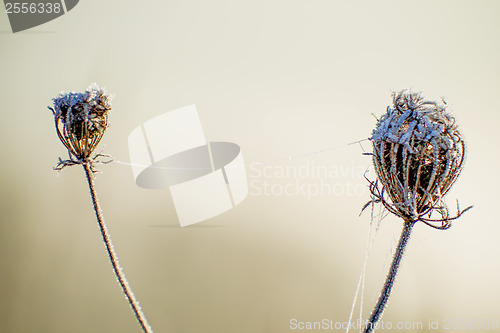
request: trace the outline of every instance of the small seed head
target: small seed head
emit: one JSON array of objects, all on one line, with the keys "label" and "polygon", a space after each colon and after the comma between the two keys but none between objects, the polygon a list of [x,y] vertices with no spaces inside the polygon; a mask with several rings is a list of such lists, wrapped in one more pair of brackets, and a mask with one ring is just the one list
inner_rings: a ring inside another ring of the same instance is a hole
[{"label": "small seed head", "polygon": [[378,121],[372,133],[371,139],[373,146],[373,161],[378,178],[383,186],[382,199],[385,191],[392,202],[391,206],[396,214],[407,220],[417,220],[423,215],[431,213],[433,209],[446,210],[444,217],[448,216],[446,208],[442,202],[442,198],[449,190],[461,172],[465,151],[465,144],[454,118],[446,109],[446,104],[428,100],[423,97],[421,93],[415,93],[404,90],[393,94],[393,105],[388,107],[386,112]]},{"label": "small seed head", "polygon": [[57,133],[61,141],[69,151],[70,155],[74,156],[78,160],[84,160],[89,158],[97,146],[108,126],[108,115],[111,109],[111,97],[107,94],[105,90],[94,83],[87,88],[85,92],[81,93],[72,92],[68,93],[61,92],[57,97],[53,99],[53,108],[49,107],[54,115]]}]

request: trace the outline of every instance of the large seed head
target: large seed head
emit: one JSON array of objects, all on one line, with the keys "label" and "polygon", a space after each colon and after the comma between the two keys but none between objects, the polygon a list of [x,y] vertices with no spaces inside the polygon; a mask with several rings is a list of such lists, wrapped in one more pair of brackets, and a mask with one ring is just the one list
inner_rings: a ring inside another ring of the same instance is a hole
[{"label": "large seed head", "polygon": [[378,121],[371,138],[373,146],[373,160],[376,172],[381,183],[392,202],[392,206],[399,215],[406,219],[416,220],[420,216],[436,209],[438,204],[458,177],[464,160],[465,146],[453,116],[446,111],[446,104],[433,101],[425,100],[420,93],[412,93],[404,90],[393,95],[393,105],[388,107],[386,112]]},{"label": "large seed head", "polygon": [[56,127],[59,138],[66,147],[70,153],[80,160],[89,158],[100,141],[104,133],[108,126],[108,115],[111,108],[111,98],[104,90],[94,83],[88,87],[86,91],[82,93],[77,93],[73,92],[67,93],[62,92],[57,97],[53,99],[53,108],[50,108],[54,114]]}]

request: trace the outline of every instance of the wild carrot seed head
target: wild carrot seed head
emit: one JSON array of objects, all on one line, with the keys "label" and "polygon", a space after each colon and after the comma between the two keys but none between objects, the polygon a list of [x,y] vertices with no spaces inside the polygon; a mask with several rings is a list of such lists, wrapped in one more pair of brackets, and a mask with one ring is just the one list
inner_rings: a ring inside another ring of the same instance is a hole
[{"label": "wild carrot seed head", "polygon": [[465,150],[465,143],[459,131],[454,117],[446,111],[446,104],[427,100],[419,93],[414,93],[404,90],[393,94],[393,105],[388,107],[386,113],[379,119],[371,137],[373,148],[373,160],[376,172],[385,192],[391,200],[394,212],[405,219],[416,220],[424,214],[430,213],[434,209],[443,209],[441,200],[451,187],[459,175],[463,165]]},{"label": "wild carrot seed head", "polygon": [[49,107],[54,115],[56,128],[59,138],[71,154],[79,160],[88,159],[95,149],[108,126],[108,115],[111,109],[111,97],[107,94],[105,90],[94,83],[87,88],[85,92],[81,93],[72,92],[68,93],[61,92],[57,97],[53,99],[53,108]]}]

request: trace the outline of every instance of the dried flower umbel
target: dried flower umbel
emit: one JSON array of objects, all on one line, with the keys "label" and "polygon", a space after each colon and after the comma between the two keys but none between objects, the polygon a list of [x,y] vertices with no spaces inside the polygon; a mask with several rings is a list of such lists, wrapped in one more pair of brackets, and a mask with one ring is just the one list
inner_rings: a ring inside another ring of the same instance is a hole
[{"label": "dried flower umbel", "polygon": [[105,91],[96,84],[91,84],[84,93],[60,93],[53,101],[53,107],[49,107],[54,116],[56,130],[59,138],[68,151],[70,159],[65,161],[59,158],[59,162],[55,169],[60,170],[68,166],[79,164],[83,166],[90,191],[94,209],[109,259],[118,281],[143,331],[149,333],[153,332],[132,290],[120,265],[101,211],[93,181],[95,169],[96,158],[107,155],[100,154],[92,155],[108,127],[108,116],[111,109],[111,98]]},{"label": "dried flower umbel", "polygon": [[[386,112],[378,121],[371,138],[373,146],[373,161],[378,180],[370,183],[372,198],[363,209],[372,203],[381,203],[390,212],[404,220],[404,226],[387,278],[377,303],[365,328],[365,332],[372,332],[383,311],[388,300],[403,253],[415,223],[420,221],[436,229],[446,229],[451,226],[451,222],[459,217],[471,207],[461,210],[457,204],[457,215],[451,216],[443,200],[444,196],[449,190],[461,172],[465,154],[465,144],[454,117],[446,111],[446,104],[427,100],[419,93],[414,93],[404,90],[393,95],[393,105],[388,107]],[[432,218],[433,212],[439,212],[440,218]]]},{"label": "dried flower umbel", "polygon": [[[81,164],[91,160],[91,156],[96,148],[105,132],[108,127],[108,116],[111,109],[111,97],[101,88],[94,83],[88,87],[84,93],[78,93],[74,92],[66,93],[62,92],[57,97],[53,99],[53,107],[48,108],[53,112],[57,133],[61,141],[67,149],[71,160],[60,161],[56,169],[59,170],[69,165]],[[103,155],[97,154],[92,160]]]}]

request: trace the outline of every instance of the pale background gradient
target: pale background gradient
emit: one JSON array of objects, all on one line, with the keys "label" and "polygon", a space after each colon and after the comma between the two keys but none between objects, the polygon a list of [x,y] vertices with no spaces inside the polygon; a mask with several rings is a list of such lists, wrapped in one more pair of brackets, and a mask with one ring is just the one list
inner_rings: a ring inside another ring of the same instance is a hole
[{"label": "pale background gradient", "polygon": [[[52,115],[46,108],[61,90],[83,91],[91,82],[98,82],[115,95],[110,127],[100,146],[117,160],[128,161],[127,136],[138,124],[159,114],[188,104],[196,104],[208,140],[239,143],[246,162],[275,160],[273,170],[308,165],[313,169],[321,165],[346,172],[342,175],[329,177],[324,182],[365,186],[366,181],[350,170],[364,170],[372,164],[359,145],[345,145],[368,137],[376,121],[371,114],[381,115],[390,101],[390,92],[407,87],[424,91],[429,97],[446,97],[468,142],[467,164],[446,201],[476,205],[448,231],[436,231],[422,225],[416,227],[383,320],[388,321],[421,321],[455,319],[500,321],[500,228],[498,216],[498,127],[500,123],[500,1],[442,1],[228,0],[105,1],[82,0],[72,11],[58,19],[25,32],[12,34],[5,12],[0,13],[0,182],[0,333],[139,332],[139,328],[113,276],[94,217],[82,168],[72,166],[58,175],[52,169],[58,158],[67,156],[54,131]],[[96,184],[105,215],[125,272],[156,333],[292,333],[288,320],[313,321],[327,318],[338,322],[347,320],[363,261],[370,224],[370,214],[357,215],[369,196],[367,189],[353,195],[266,195],[253,191],[242,204],[229,212],[192,227],[180,228],[169,191],[149,191],[135,186],[129,166],[114,163],[102,166]],[[391,216],[384,220],[378,230],[367,271],[363,315],[365,319],[374,304],[401,227],[401,221]],[[261,166],[248,170],[250,180],[284,186],[296,179],[279,177],[258,177]],[[332,148],[337,148],[288,161],[286,157]],[[300,182],[318,185],[323,179],[305,176]]]}]

